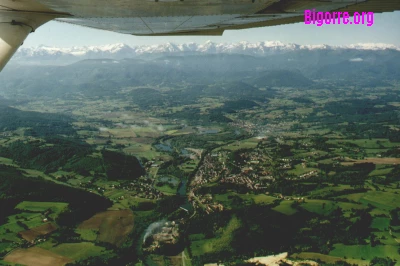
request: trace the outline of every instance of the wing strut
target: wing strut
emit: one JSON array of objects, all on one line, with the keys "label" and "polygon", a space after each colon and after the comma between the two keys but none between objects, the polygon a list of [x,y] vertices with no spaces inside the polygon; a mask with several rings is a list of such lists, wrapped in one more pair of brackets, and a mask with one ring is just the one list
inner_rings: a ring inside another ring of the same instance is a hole
[{"label": "wing strut", "polygon": [[35,31],[38,27],[47,22],[57,17],[55,14],[48,13],[34,12],[29,12],[14,10],[0,10],[0,72],[17,50],[23,43],[26,38],[30,33]]},{"label": "wing strut", "polygon": [[0,25],[0,72],[16,51],[22,44],[25,39],[32,30],[29,26],[22,25],[18,25],[14,24],[16,22],[7,22],[9,23],[2,22]]}]

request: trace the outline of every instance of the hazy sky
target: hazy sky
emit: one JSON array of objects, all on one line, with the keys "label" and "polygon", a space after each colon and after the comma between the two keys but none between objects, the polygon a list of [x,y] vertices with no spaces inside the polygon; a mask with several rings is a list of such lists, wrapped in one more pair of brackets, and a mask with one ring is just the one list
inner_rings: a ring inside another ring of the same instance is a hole
[{"label": "hazy sky", "polygon": [[380,14],[375,14],[374,26],[369,27],[362,25],[323,25],[321,28],[314,25],[306,25],[303,23],[270,27],[233,31],[226,31],[222,37],[216,37],[208,36],[196,37],[192,36],[186,37],[153,37],[133,36],[98,30],[72,25],[66,23],[50,22],[40,28],[34,33],[30,35],[24,44],[25,47],[29,47],[41,45],[62,47],[81,46],[100,45],[118,43],[125,43],[132,46],[150,44],[156,44],[168,42],[179,43],[192,42],[203,43],[208,40],[215,42],[231,42],[248,41],[250,42],[279,40],[284,43],[315,44],[344,45],[358,43],[383,43],[394,44],[400,46],[400,11],[396,12]]}]

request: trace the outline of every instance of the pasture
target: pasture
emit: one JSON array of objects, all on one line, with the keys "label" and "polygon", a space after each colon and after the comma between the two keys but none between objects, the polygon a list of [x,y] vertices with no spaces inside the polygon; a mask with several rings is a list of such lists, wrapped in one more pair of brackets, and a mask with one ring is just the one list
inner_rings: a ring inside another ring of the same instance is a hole
[{"label": "pasture", "polygon": [[370,204],[376,207],[385,212],[388,212],[393,209],[399,206],[400,198],[400,194],[396,194],[391,192],[375,191],[369,191],[365,193],[358,193],[337,197],[340,198],[347,198],[347,199],[362,203],[362,204],[366,205]]},{"label": "pasture", "polygon": [[353,245],[335,244],[333,250],[328,254],[332,256],[345,257],[355,259],[361,259],[370,260],[376,257],[386,258],[387,257],[400,261],[400,254],[397,252],[398,248],[397,246],[385,245],[380,245],[373,247],[369,245]]},{"label": "pasture", "polygon": [[271,209],[276,211],[289,216],[294,214],[297,213],[297,210],[293,208],[292,207],[293,201],[291,200],[283,200],[279,205]]},{"label": "pasture", "polygon": [[388,230],[388,229],[390,225],[390,218],[382,217],[375,217],[372,222],[371,227],[371,228],[381,230],[379,231],[383,231]]},{"label": "pasture", "polygon": [[214,150],[215,151],[225,150],[234,151],[241,149],[254,149],[257,145],[260,140],[256,138],[251,138],[249,139],[242,140],[240,141],[236,141],[232,143],[221,147]]},{"label": "pasture", "polygon": [[346,158],[351,161],[342,162],[341,164],[344,165],[352,165],[358,163],[373,163],[379,165],[379,164],[384,165],[384,164],[389,165],[396,165],[400,164],[400,158],[366,158],[361,160],[357,160]]},{"label": "pasture", "polygon": [[197,240],[191,242],[191,249],[194,256],[203,254],[212,253],[217,253],[224,250],[234,250],[231,246],[231,242],[233,241],[233,236],[235,231],[241,227],[242,225],[239,219],[235,216],[233,216],[228,223],[223,229],[221,235],[212,238]]},{"label": "pasture", "polygon": [[57,202],[39,202],[23,201],[15,207],[16,209],[24,211],[37,212],[44,212],[49,211],[49,216],[54,219],[58,217],[58,215],[64,211],[68,208],[68,204],[67,203]]},{"label": "pasture", "polygon": [[84,259],[93,256],[97,256],[101,254],[102,252],[106,252],[106,249],[103,247],[97,246],[93,243],[87,242],[82,242],[80,243],[64,243],[56,246],[50,249],[50,251],[61,256],[70,258],[74,260]]},{"label": "pasture", "polygon": [[234,205],[231,198],[238,197],[242,200],[245,205],[250,205],[254,204],[261,205],[266,205],[271,204],[277,199],[274,197],[263,194],[241,194],[234,192],[227,192],[229,193],[222,194],[218,194],[214,195],[214,200],[218,202],[219,202],[225,206],[229,206],[230,208],[234,207]]}]

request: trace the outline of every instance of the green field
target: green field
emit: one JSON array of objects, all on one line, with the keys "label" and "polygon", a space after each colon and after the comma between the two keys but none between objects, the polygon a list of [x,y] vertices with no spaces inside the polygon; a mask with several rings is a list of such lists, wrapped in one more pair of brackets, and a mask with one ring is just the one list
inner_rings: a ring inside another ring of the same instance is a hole
[{"label": "green field", "polygon": [[[191,242],[191,249],[194,256],[203,254],[212,253],[217,253],[224,250],[232,250],[232,247],[230,245],[233,239],[233,233],[241,227],[241,222],[234,216],[216,237],[207,239],[197,240]],[[198,235],[194,238],[201,239],[203,236]]]},{"label": "green field", "polygon": [[24,201],[22,202],[16,206],[16,209],[35,212],[46,212],[48,209],[52,212],[48,215],[52,218],[55,219],[59,214],[67,209],[68,205],[67,203],[55,202],[36,202]]},{"label": "green field", "polygon": [[259,140],[255,138],[251,138],[246,140],[234,142],[230,144],[221,147],[213,151],[225,150],[228,150],[233,151],[241,149],[251,149],[256,147],[259,141]]},{"label": "green field", "polygon": [[380,245],[373,247],[369,245],[351,245],[335,244],[333,250],[328,255],[334,256],[350,258],[355,259],[361,259],[370,260],[376,257],[384,258],[388,257],[393,259],[400,260],[400,255],[398,252],[398,247],[389,245]]},{"label": "green field", "polygon": [[8,222],[0,226],[0,239],[16,242],[20,242],[22,240],[16,235],[20,232],[26,230],[25,227],[32,228],[38,226],[43,225],[43,218],[41,214],[35,213],[20,213],[18,214],[9,216],[7,221]]},{"label": "green field", "polygon": [[354,144],[360,147],[372,149],[378,149],[383,147],[385,148],[389,148],[397,146],[398,144],[391,142],[387,139],[359,139],[355,140],[329,140],[328,143],[337,144],[340,142],[345,143],[349,143]]},{"label": "green field", "polygon": [[315,200],[307,199],[306,202],[301,204],[300,206],[306,210],[312,212],[317,213],[322,215],[326,215],[331,213],[332,211],[338,207],[338,205],[331,201],[327,200]]},{"label": "green field", "polygon": [[76,260],[83,259],[87,258],[91,256],[98,256],[107,251],[104,247],[96,246],[95,244],[88,242],[83,242],[81,243],[64,243],[50,249],[50,251],[63,256],[71,258]]},{"label": "green field", "polygon": [[[17,242],[10,241],[10,240],[7,241],[3,239],[1,240],[0,241],[0,249],[3,253],[7,253],[10,252],[17,247]],[[1,263],[0,265],[2,265]]]},{"label": "green field", "polygon": [[3,266],[20,266],[20,265],[15,263],[3,261],[4,260],[0,260],[0,265]]},{"label": "green field", "polygon": [[388,230],[390,223],[390,219],[385,217],[375,217],[373,220],[371,227],[371,228],[378,229],[381,231],[383,231]]},{"label": "green field", "polygon": [[[156,180],[155,183],[155,188],[156,188],[162,192],[167,194],[174,195],[178,192],[177,191],[180,181],[180,179],[176,177],[169,175],[168,176],[158,175]],[[160,183],[164,183],[164,185],[160,186],[158,184]]]},{"label": "green field", "polygon": [[239,194],[235,192],[227,192],[229,193],[221,194],[216,194],[215,193],[214,198],[217,202],[221,202],[224,205],[234,207],[234,205],[232,205],[232,198],[234,197],[238,197],[242,199],[244,204],[249,205],[254,204],[258,204],[263,205],[272,204],[276,199],[277,198],[273,197],[263,194]]},{"label": "green field", "polygon": [[76,229],[75,232],[79,234],[83,240],[92,242],[96,241],[96,240],[98,236],[98,231],[94,230],[86,229]]},{"label": "green field", "polygon": [[396,246],[400,244],[396,241],[396,239],[391,236],[389,231],[385,231],[383,232],[373,232],[377,237],[378,238],[380,243],[382,243],[382,245],[387,245]]},{"label": "green field", "polygon": [[213,239],[209,239],[193,241],[192,242],[190,247],[194,256],[198,256],[204,254],[211,253],[215,250],[213,244],[214,240],[215,241],[214,237]]},{"label": "green field", "polygon": [[379,166],[378,164],[377,169],[373,170],[369,175],[370,176],[384,176],[390,173],[393,169],[394,168],[389,167],[388,169],[387,167],[383,168],[379,167]]},{"label": "green field", "polygon": [[351,189],[353,188],[349,185],[340,185],[336,186],[328,185],[326,187],[314,190],[309,193],[311,197],[325,197],[333,193],[345,190]]},{"label": "green field", "polygon": [[49,250],[58,244],[55,239],[49,238],[48,240],[37,244],[36,246],[44,249]]},{"label": "green field", "polygon": [[20,213],[20,214],[7,217],[9,218],[9,224],[20,222],[21,222],[25,225],[30,228],[38,226],[43,224],[43,218],[45,217],[40,214],[36,213]]},{"label": "green field", "polygon": [[50,202],[36,202],[24,201],[19,204],[14,208],[21,212],[7,217],[7,222],[0,226],[0,240],[16,242],[18,243],[21,242],[21,238],[18,235],[19,232],[39,226],[44,225],[44,221],[45,215],[42,214],[49,210],[51,211],[47,215],[47,217],[54,219],[58,217],[60,213],[67,209],[68,204],[64,203]]},{"label": "green field", "polygon": [[296,213],[298,211],[290,206],[294,203],[293,202],[292,200],[284,200],[278,205],[272,209],[278,212],[282,213],[286,215],[292,215]]},{"label": "green field", "polygon": [[373,191],[369,191],[365,193],[360,193],[352,194],[344,196],[340,196],[339,198],[346,198],[354,201],[359,202],[365,205],[370,204],[384,211],[385,212],[387,212],[399,206],[400,198],[400,194],[396,194],[391,192]]},{"label": "green field", "polygon": [[288,174],[293,174],[297,176],[310,172],[314,170],[318,170],[317,168],[305,167],[304,167],[300,164],[298,164],[294,166],[294,169],[292,169],[286,172],[290,173]]},{"label": "green field", "polygon": [[13,163],[13,160],[8,158],[0,157],[0,164],[8,165],[13,166],[17,166],[17,165]]}]

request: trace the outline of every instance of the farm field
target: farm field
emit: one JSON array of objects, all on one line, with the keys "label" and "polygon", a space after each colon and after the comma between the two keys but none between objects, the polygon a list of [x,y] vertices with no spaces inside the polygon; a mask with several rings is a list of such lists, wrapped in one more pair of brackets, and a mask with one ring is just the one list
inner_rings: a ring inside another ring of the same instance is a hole
[{"label": "farm field", "polygon": [[54,219],[62,212],[66,210],[68,206],[69,205],[65,203],[53,202],[32,202],[24,201],[17,205],[15,208],[23,211],[40,212],[45,212],[49,210],[51,212],[48,216]]},{"label": "farm field", "polygon": [[51,223],[49,223],[36,227],[30,229],[30,230],[19,232],[19,234],[21,237],[29,242],[33,242],[37,237],[50,234],[51,233],[56,230],[57,230],[57,226],[55,224]]},{"label": "farm field", "polygon": [[91,256],[97,256],[102,253],[105,252],[106,249],[102,247],[96,246],[92,243],[80,242],[82,243],[65,243],[57,246],[50,249],[50,251],[61,256],[67,257],[72,259],[74,260],[83,259],[87,258]]},{"label": "farm field", "polygon": [[338,198],[346,198],[350,200],[354,200],[355,202],[359,202],[365,205],[370,204],[382,210],[387,211],[397,207],[400,199],[400,194],[393,193],[391,192],[373,191],[369,191],[365,193],[361,193],[351,194],[347,196],[341,196]]},{"label": "farm field", "polygon": [[290,256],[293,257],[291,258],[298,259],[306,260],[309,259],[315,261],[317,260],[326,263],[334,264],[339,262],[343,262],[344,261],[351,264],[366,266],[369,266],[369,263],[367,261],[359,259],[345,259],[342,257],[338,257],[327,255],[320,254],[316,253],[307,252],[304,252],[300,253],[296,253]]},{"label": "farm field", "polygon": [[226,206],[235,207],[235,204],[230,203],[234,197],[238,197],[243,200],[245,205],[250,205],[254,204],[265,205],[272,204],[277,199],[274,197],[262,194],[255,195],[249,194],[240,194],[233,192],[228,192],[230,193],[222,194],[218,194],[214,195],[216,201],[221,203]]},{"label": "farm field", "polygon": [[365,158],[367,159],[359,160],[352,160],[349,162],[344,162],[341,164],[345,165],[349,165],[357,163],[371,163],[385,165],[383,164],[390,165],[396,165],[400,164],[400,158]]},{"label": "farm field", "polygon": [[62,256],[47,250],[36,247],[27,249],[19,249],[14,251],[5,257],[4,261],[23,265],[52,266],[63,266],[70,262],[74,261],[67,257]]},{"label": "farm field", "polygon": [[399,261],[400,256],[397,252],[398,247],[396,246],[385,245],[377,246],[372,248],[371,246],[367,245],[346,245],[338,244],[334,245],[334,249],[329,253],[329,255],[342,257],[346,256],[347,258],[358,259],[371,260],[375,257],[384,257],[382,258],[388,257]]},{"label": "farm field", "polygon": [[[134,226],[134,217],[132,212],[128,210],[123,210],[119,211],[108,211],[101,213],[96,214],[96,215],[80,224],[78,228],[82,234],[86,230],[95,230],[99,232],[96,241],[105,242],[118,246],[122,245],[126,237],[132,230]],[[89,232],[84,234],[90,234]]]},{"label": "farm field", "polygon": [[56,219],[60,214],[67,209],[68,204],[64,203],[48,202],[35,202],[23,201],[15,207],[17,214],[11,215],[7,218],[7,222],[0,226],[0,231],[3,237],[3,240],[21,243],[21,238],[31,242],[40,236],[49,234],[57,229],[57,227],[54,223],[48,222],[48,219]]}]

